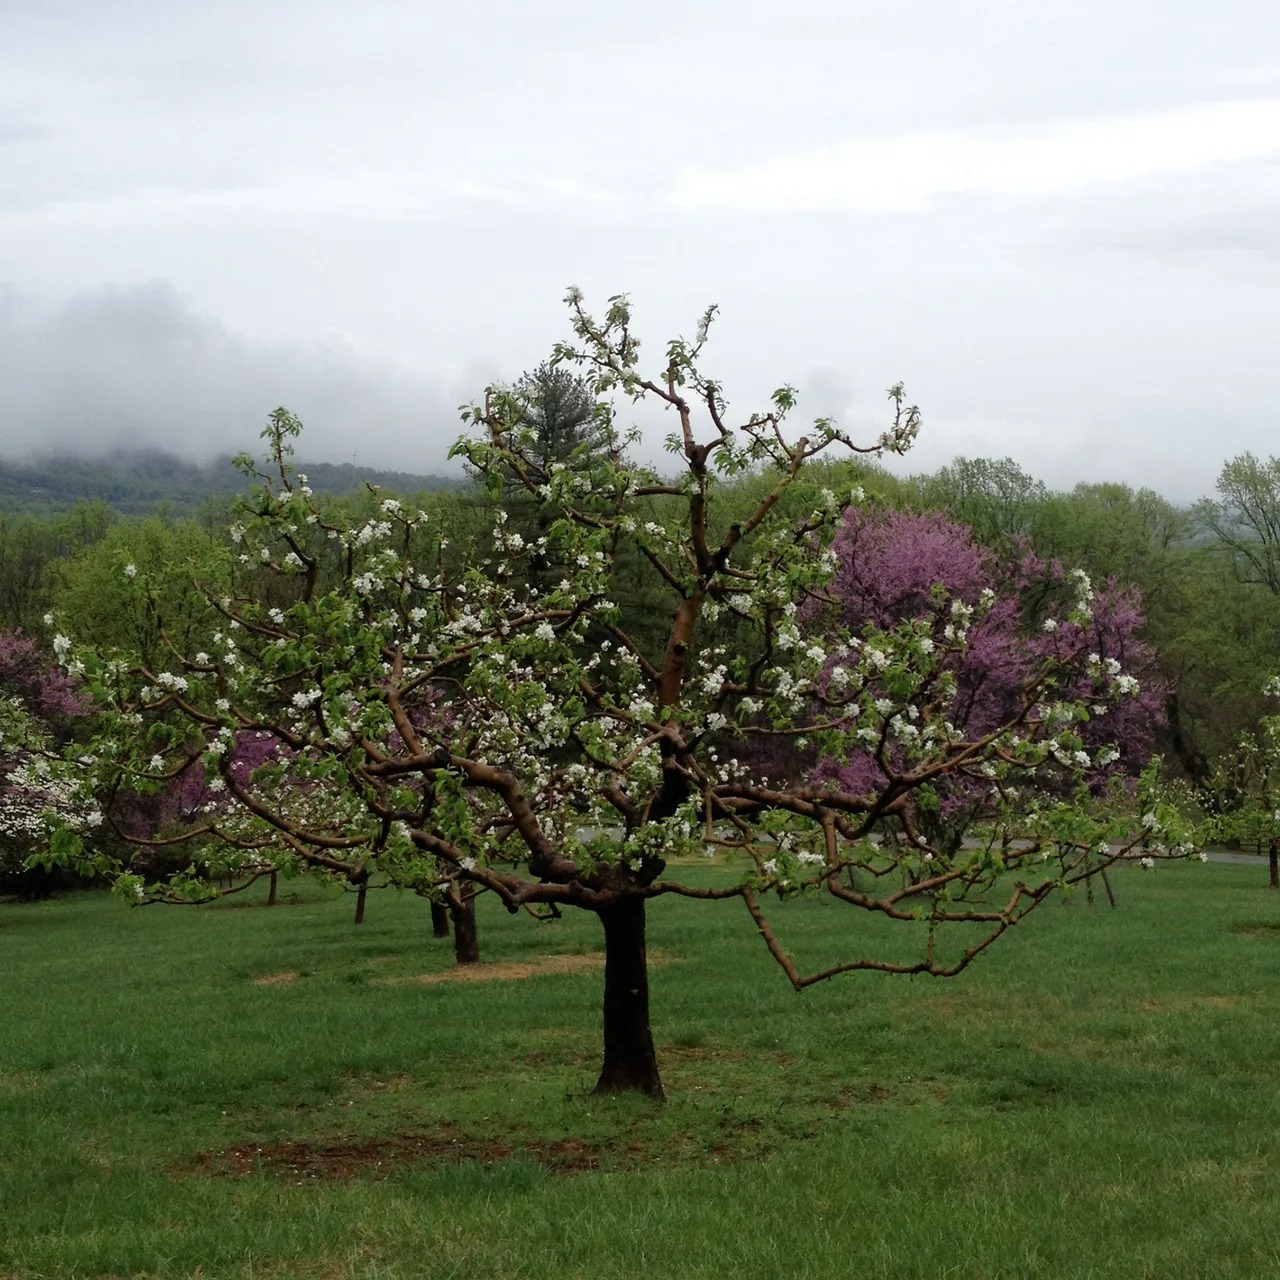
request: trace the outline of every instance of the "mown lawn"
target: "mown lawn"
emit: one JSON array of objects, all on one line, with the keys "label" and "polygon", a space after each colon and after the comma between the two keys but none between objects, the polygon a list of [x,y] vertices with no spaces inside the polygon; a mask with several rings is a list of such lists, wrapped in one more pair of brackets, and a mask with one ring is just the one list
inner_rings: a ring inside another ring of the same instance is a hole
[{"label": "mown lawn", "polygon": [[[128,910],[98,894],[0,909],[0,1276],[612,1278],[617,1277],[1256,1277],[1280,1274],[1280,898],[1253,867],[1198,864],[1116,874],[1119,907],[1049,904],[961,977],[945,982],[858,974],[795,996],[764,950],[741,905],[660,901],[650,908],[654,1024],[670,1102],[595,1098],[600,974],[588,957],[601,945],[593,917],[540,924],[485,903],[481,925],[485,959],[516,966],[503,981],[418,982],[451,967],[450,945],[431,939],[425,902],[388,891],[371,895],[367,923],[353,927],[350,902],[305,889],[298,905]],[[808,902],[785,908],[789,945],[816,960],[844,954],[871,926],[846,907]]]}]

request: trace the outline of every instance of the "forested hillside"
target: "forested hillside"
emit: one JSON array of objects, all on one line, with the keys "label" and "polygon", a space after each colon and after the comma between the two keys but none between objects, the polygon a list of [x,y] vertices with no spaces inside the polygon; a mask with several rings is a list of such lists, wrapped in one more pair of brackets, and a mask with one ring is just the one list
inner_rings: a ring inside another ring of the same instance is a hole
[{"label": "forested hillside", "polygon": [[[244,490],[243,479],[226,458],[203,464],[158,451],[130,451],[99,458],[53,455],[22,463],[0,461],[0,513],[54,514],[68,511],[80,502],[101,502],[120,515],[147,515],[165,504],[180,515],[194,512],[206,498],[225,498]],[[337,464],[314,462],[302,465],[317,492],[348,493],[367,481],[403,493],[443,490],[463,484],[461,477],[373,469],[350,463]]]}]

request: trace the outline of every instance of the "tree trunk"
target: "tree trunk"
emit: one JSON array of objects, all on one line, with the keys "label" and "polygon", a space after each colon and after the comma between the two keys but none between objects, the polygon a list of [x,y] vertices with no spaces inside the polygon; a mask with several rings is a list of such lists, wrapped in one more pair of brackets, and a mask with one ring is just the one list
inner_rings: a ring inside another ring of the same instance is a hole
[{"label": "tree trunk", "polygon": [[604,1055],[602,1071],[596,1087],[596,1093],[639,1091],[661,1102],[664,1097],[649,1020],[644,897],[625,897],[617,904],[598,912],[604,929],[606,958],[603,1011]]},{"label": "tree trunk", "polygon": [[357,899],[355,917],[354,923],[358,925],[363,923],[364,919],[368,882],[367,877],[359,882],[357,893]]},{"label": "tree trunk", "polygon": [[431,901],[431,915],[433,936],[439,938],[450,937],[449,912],[443,903]]},{"label": "tree trunk", "polygon": [[277,904],[278,874],[277,870],[272,870],[269,874],[269,894],[266,906],[273,906]]},{"label": "tree trunk", "polygon": [[479,964],[480,958],[475,912],[475,895],[460,895],[456,902],[451,895],[449,903],[449,912],[453,922],[454,936],[455,961],[457,965]]},{"label": "tree trunk", "polygon": [[1280,889],[1280,840],[1272,836],[1269,842],[1269,863],[1270,877],[1269,884],[1271,888]]},{"label": "tree trunk", "polygon": [[1113,909],[1117,906],[1114,893],[1105,868],[1103,868],[1100,873],[1101,879],[1107,894],[1110,905]]}]

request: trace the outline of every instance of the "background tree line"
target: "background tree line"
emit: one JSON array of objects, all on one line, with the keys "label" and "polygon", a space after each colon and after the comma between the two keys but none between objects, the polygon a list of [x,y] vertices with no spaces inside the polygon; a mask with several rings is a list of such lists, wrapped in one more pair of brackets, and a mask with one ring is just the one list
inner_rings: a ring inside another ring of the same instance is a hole
[{"label": "background tree line", "polygon": [[[1256,738],[1269,712],[1264,686],[1280,669],[1280,459],[1260,460],[1246,453],[1223,466],[1214,494],[1189,507],[1177,507],[1153,491],[1118,483],[1090,483],[1055,492],[1009,459],[958,459],[934,473],[901,478],[862,458],[814,464],[783,499],[798,512],[821,490],[860,486],[885,511],[939,514],[971,531],[976,542],[1005,557],[1031,552],[1042,562],[1081,568],[1098,582],[1138,593],[1142,617],[1141,638],[1152,652],[1165,703],[1158,744],[1169,769],[1203,792],[1222,794],[1242,739]],[[141,617],[122,588],[124,565],[135,565],[163,584],[158,603],[165,625],[182,645],[199,647],[199,637],[188,634],[194,578],[205,586],[249,579],[257,572],[227,536],[230,468],[200,467],[138,454],[104,475],[85,463],[0,471],[0,632],[40,637],[42,616],[55,608],[91,644],[142,651],[156,644],[154,618]],[[450,479],[368,471],[367,483],[411,498],[449,532],[440,555],[483,560],[496,506],[506,510],[510,526],[532,544],[545,536],[536,505],[513,479],[500,493],[487,492],[472,478]],[[594,397],[582,379],[566,368],[542,366],[519,379],[533,457],[589,471],[599,456],[600,429]],[[308,479],[334,516],[354,520],[374,511],[377,499],[352,467],[311,466]],[[622,563],[616,587],[625,626],[639,636],[666,626],[639,565],[632,581]],[[767,474],[747,472],[715,494],[711,524],[725,530],[771,483]],[[560,568],[547,556],[533,556],[523,572],[550,582]],[[32,500],[46,469],[62,486],[42,507]],[[67,505],[68,494],[96,495]],[[665,518],[655,503],[653,521]]]}]

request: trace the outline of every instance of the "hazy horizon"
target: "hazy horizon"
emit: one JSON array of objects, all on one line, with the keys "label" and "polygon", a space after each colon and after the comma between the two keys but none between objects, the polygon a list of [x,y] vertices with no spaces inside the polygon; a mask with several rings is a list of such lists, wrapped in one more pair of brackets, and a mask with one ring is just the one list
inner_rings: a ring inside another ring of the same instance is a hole
[{"label": "hazy horizon", "polygon": [[[1113,479],[1186,501],[1209,491],[1224,460],[1245,450],[1270,455],[1280,391],[1272,338],[1280,323],[1280,9],[1257,0],[1110,4],[1089,0],[1034,7],[920,0],[889,10],[868,0],[651,4],[638,14],[561,0],[533,9],[509,0],[418,10],[398,4],[239,0],[199,11],[135,0],[100,9],[58,0],[37,6],[0,3],[0,457],[154,444],[202,458],[254,447],[265,414],[285,403],[305,420],[309,455],[413,472],[440,472],[459,427],[457,405],[539,363],[568,331],[562,293],[576,283],[599,310],[612,292],[632,293],[636,331],[654,356],[711,302],[723,307],[706,363],[744,414],[784,382],[801,388],[801,416],[833,414],[856,433],[877,434],[885,419],[883,388],[901,379],[925,416],[919,448],[894,470],[931,471],[956,456],[1010,457],[1055,488]],[[660,457],[661,417],[639,414],[650,456]]]}]

